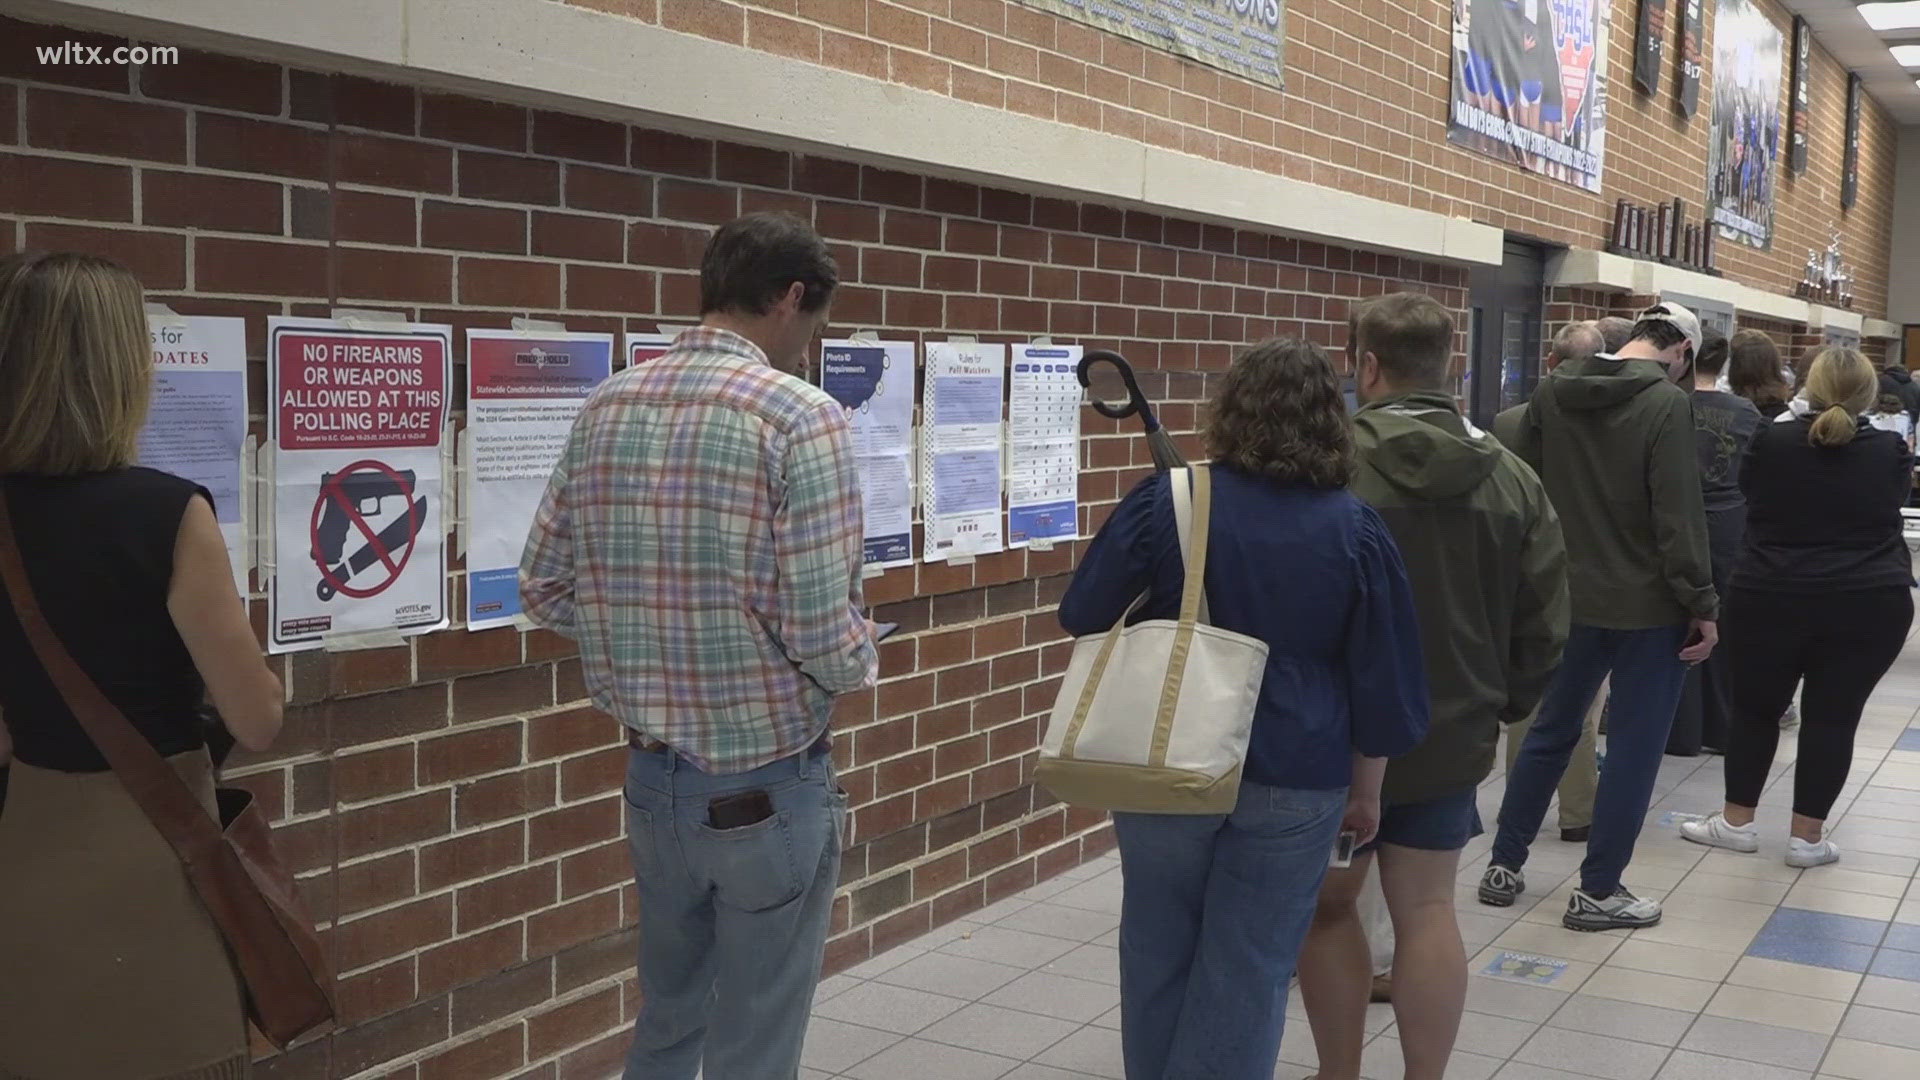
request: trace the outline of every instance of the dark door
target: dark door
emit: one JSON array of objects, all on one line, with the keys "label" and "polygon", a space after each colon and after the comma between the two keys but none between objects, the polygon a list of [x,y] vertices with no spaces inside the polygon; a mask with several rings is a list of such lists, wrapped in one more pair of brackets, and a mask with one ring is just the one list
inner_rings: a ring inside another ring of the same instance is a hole
[{"label": "dark door", "polygon": [[1496,413],[1529,399],[1539,378],[1543,353],[1543,310],[1546,251],[1535,245],[1511,239],[1506,242],[1503,265],[1475,267],[1470,278],[1468,348],[1462,394],[1469,418],[1477,426],[1489,429]]}]

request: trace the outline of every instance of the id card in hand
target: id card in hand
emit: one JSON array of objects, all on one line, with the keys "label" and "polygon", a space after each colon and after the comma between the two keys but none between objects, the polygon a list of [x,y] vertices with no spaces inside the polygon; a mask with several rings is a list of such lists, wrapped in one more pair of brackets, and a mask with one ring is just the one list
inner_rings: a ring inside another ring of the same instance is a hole
[{"label": "id card in hand", "polygon": [[1348,829],[1338,835],[1329,864],[1331,868],[1342,869],[1350,868],[1358,841],[1357,833]]}]

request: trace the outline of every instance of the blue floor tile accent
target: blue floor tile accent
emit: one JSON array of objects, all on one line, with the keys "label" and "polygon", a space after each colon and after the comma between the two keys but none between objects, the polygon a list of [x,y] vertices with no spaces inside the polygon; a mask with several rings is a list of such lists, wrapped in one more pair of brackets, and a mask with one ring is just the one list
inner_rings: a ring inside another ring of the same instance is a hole
[{"label": "blue floor tile accent", "polygon": [[1747,956],[1857,973],[1866,972],[1874,960],[1874,946],[1795,935],[1776,934],[1771,937],[1763,936],[1752,944],[1747,952]]},{"label": "blue floor tile accent", "polygon": [[1889,924],[1875,920],[1786,907],[1776,910],[1756,939],[1756,944],[1772,940],[1810,939],[1875,947],[1881,944]]},{"label": "blue floor tile accent", "polygon": [[1894,746],[1894,750],[1907,751],[1920,751],[1920,726],[1908,728],[1899,738]]},{"label": "blue floor tile accent", "polygon": [[1896,923],[1891,926],[1885,939],[1882,943],[1883,948],[1920,953],[1920,925],[1915,925]]},{"label": "blue floor tile accent", "polygon": [[1920,982],[1920,953],[1907,952],[1893,949],[1881,949],[1868,971],[1872,974],[1907,981]]}]

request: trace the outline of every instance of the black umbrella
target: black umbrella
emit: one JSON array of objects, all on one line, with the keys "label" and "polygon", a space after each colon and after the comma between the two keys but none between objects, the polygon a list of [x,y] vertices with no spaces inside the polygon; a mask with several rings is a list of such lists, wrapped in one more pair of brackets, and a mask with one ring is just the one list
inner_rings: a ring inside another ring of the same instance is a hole
[{"label": "black umbrella", "polygon": [[1186,466],[1186,461],[1169,434],[1165,431],[1141,389],[1131,366],[1123,356],[1110,350],[1094,350],[1086,353],[1077,368],[1077,377],[1083,388],[1091,389],[1090,373],[1094,365],[1105,362],[1115,368],[1124,384],[1129,396],[1127,403],[1115,406],[1092,397],[1089,404],[1106,418],[1118,420],[1134,415],[1140,416],[1145,430],[1152,459],[1156,469],[1165,471]]}]

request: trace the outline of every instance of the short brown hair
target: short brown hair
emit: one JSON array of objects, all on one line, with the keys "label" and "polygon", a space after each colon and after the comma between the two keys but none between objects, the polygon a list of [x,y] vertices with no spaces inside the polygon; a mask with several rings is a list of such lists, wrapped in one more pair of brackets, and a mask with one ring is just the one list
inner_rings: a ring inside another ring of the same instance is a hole
[{"label": "short brown hair", "polygon": [[700,273],[701,315],[722,311],[745,315],[764,315],[797,281],[804,287],[800,307],[803,312],[818,312],[830,299],[839,282],[837,265],[824,240],[802,218],[787,212],[761,212],[740,217],[721,227],[712,237],[703,256]]},{"label": "short brown hair", "polygon": [[1212,402],[1205,434],[1208,451],[1215,462],[1247,474],[1326,488],[1346,487],[1353,473],[1353,441],[1340,381],[1326,353],[1313,343],[1292,338],[1263,342],[1241,355],[1227,372]]},{"label": "short brown hair", "polygon": [[1727,375],[1733,392],[1760,407],[1784,403],[1790,399],[1794,388],[1783,377],[1779,350],[1772,338],[1762,331],[1748,329],[1735,332],[1730,341]]},{"label": "short brown hair", "polygon": [[56,476],[105,471],[132,465],[152,392],[152,350],[139,282],[127,270],[107,260],[83,254],[19,254],[0,260],[0,472]]},{"label": "short brown hair", "polygon": [[1351,319],[1355,337],[1351,346],[1356,364],[1367,352],[1375,355],[1388,379],[1398,385],[1424,389],[1438,389],[1445,385],[1451,361],[1455,321],[1446,308],[1427,294],[1402,292],[1363,301]]}]

